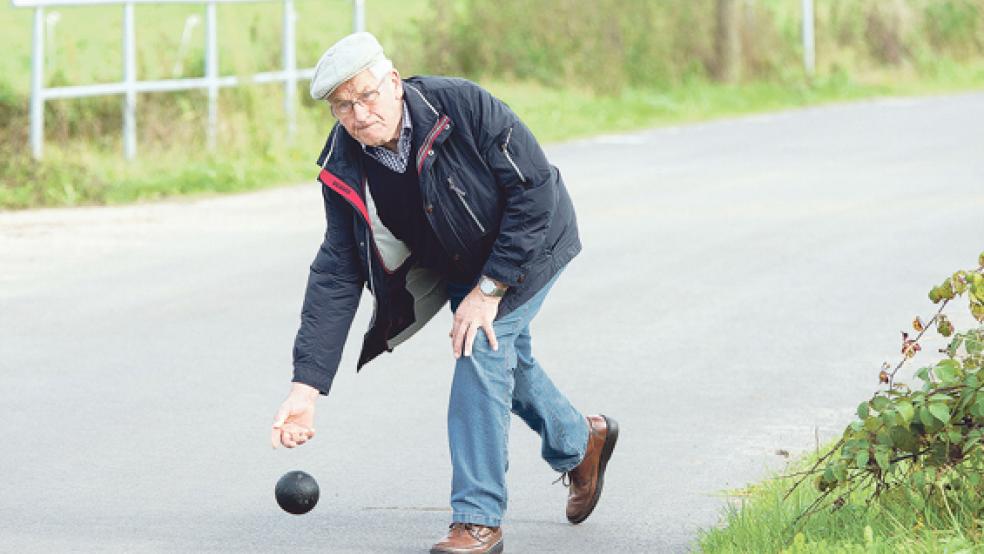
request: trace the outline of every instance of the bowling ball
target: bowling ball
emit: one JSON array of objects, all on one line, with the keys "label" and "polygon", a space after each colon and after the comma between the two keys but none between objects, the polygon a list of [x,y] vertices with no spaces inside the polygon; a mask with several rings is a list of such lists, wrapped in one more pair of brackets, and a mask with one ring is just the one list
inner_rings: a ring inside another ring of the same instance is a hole
[{"label": "bowling ball", "polygon": [[278,481],[275,488],[275,494],[278,505],[286,512],[297,515],[304,514],[314,508],[318,501],[320,493],[318,484],[312,476],[302,471],[290,471],[282,476]]}]

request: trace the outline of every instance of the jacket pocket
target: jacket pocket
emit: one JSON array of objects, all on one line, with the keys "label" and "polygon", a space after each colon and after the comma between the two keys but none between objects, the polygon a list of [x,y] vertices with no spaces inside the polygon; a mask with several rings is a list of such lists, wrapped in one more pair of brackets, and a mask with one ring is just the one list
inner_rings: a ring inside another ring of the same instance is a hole
[{"label": "jacket pocket", "polygon": [[453,177],[448,176],[447,180],[448,186],[458,199],[465,210],[482,235],[486,234],[486,229],[466,199],[467,193],[464,189],[454,183]]},{"label": "jacket pocket", "polygon": [[525,184],[527,182],[526,177],[515,162],[509,151],[509,146],[514,128],[510,126],[505,139],[501,146],[502,152],[521,182]]},{"label": "jacket pocket", "polygon": [[551,180],[551,167],[539,145],[528,129],[521,122],[517,121],[502,130],[486,150],[485,158],[497,181],[500,186],[518,186],[524,189],[535,188]]}]

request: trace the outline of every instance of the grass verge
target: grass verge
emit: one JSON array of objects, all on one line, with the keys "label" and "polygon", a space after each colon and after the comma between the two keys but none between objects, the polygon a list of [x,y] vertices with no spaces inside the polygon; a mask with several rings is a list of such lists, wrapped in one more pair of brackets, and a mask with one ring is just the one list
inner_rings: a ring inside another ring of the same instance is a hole
[{"label": "grass verge", "polygon": [[[43,163],[35,163],[23,154],[7,156],[0,166],[0,209],[121,203],[156,199],[176,195],[240,192],[314,178],[313,159],[317,156],[332,120],[323,106],[306,103],[299,112],[299,135],[293,146],[281,144],[282,126],[259,126],[253,118],[230,124],[229,136],[251,137],[239,143],[220,139],[220,149],[209,155],[200,146],[202,136],[160,152],[143,153],[135,164],[121,160],[118,138],[109,137],[100,145],[48,145]],[[512,106],[543,142],[555,142],[584,136],[705,120],[720,117],[890,95],[916,95],[984,89],[984,64],[973,66],[940,63],[927,75],[876,75],[863,82],[841,73],[804,83],[761,82],[727,86],[698,80],[663,90],[628,90],[616,96],[601,96],[582,88],[549,88],[541,84],[493,81],[482,83]],[[252,102],[256,111],[281,104],[275,93]]]},{"label": "grass verge", "polygon": [[[899,488],[890,490],[874,501],[868,502],[871,490],[858,490],[837,510],[825,509],[797,523],[797,517],[820,495],[808,480],[787,499],[782,499],[795,480],[785,477],[776,477],[728,494],[733,500],[725,511],[722,527],[703,531],[699,536],[698,550],[709,554],[738,553],[826,554],[897,553],[967,553],[984,551],[982,511],[984,507],[984,491],[962,480],[950,482],[946,490],[938,489],[928,502],[912,490]],[[790,472],[807,468],[815,457],[794,464]]]}]

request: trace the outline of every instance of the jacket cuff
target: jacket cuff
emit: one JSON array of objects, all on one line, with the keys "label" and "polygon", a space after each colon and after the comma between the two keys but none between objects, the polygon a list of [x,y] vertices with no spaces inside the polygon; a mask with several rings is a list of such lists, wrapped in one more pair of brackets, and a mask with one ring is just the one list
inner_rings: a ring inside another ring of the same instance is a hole
[{"label": "jacket cuff", "polygon": [[325,374],[325,372],[311,368],[303,368],[295,367],[292,382],[304,384],[312,387],[318,390],[321,395],[327,395],[330,389],[333,379]]},{"label": "jacket cuff", "polygon": [[526,275],[525,269],[503,260],[496,258],[494,255],[487,260],[481,274],[500,282],[510,287],[517,287],[525,281]]}]

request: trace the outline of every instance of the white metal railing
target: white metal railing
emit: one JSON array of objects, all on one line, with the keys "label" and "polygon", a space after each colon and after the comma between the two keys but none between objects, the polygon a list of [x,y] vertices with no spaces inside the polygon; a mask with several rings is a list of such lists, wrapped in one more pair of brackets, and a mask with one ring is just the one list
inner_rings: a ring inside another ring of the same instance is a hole
[{"label": "white metal railing", "polygon": [[[136,157],[136,112],[137,94],[143,92],[168,92],[197,89],[207,89],[208,103],[207,143],[210,149],[215,147],[218,115],[217,106],[219,88],[239,86],[244,80],[236,76],[218,76],[217,20],[216,4],[278,1],[283,3],[283,70],[263,72],[249,76],[245,80],[254,84],[284,82],[284,106],[288,123],[287,136],[293,136],[296,126],[296,98],[297,82],[313,77],[314,68],[297,69],[296,62],[294,0],[11,0],[13,7],[34,8],[33,28],[30,115],[30,143],[34,158],[39,160],[43,156],[44,136],[44,105],[47,100],[123,94],[123,151],[127,160]],[[90,6],[122,3],[123,11],[123,62],[121,82],[46,88],[44,83],[45,37],[45,8],[53,6]],[[205,76],[198,78],[182,78],[148,81],[138,81],[136,73],[136,41],[134,25],[135,4],[180,4],[204,4],[206,8],[205,27]],[[364,30],[364,0],[353,0],[353,30],[358,31]]]}]

